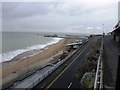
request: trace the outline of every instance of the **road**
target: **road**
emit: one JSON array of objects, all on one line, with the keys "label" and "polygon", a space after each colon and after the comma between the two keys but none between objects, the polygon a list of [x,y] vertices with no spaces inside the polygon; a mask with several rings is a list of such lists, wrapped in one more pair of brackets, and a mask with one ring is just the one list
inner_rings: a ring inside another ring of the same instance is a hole
[{"label": "road", "polygon": [[79,67],[79,66],[83,64],[85,60],[86,54],[88,54],[88,53],[92,46],[97,40],[99,37],[97,36],[95,37],[93,37],[84,47],[80,48],[76,54],[74,55],[66,62],[59,68],[53,73],[49,76],[42,82],[39,84],[34,88],[32,89],[38,88],[42,88],[46,89],[51,88],[81,88],[81,86],[76,75],[76,72]]}]

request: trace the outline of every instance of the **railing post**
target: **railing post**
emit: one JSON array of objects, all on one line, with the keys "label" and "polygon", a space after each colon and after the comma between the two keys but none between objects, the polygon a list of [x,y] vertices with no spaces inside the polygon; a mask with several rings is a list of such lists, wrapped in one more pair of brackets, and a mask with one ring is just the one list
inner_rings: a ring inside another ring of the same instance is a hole
[{"label": "railing post", "polygon": [[117,70],[116,81],[115,90],[120,90],[120,53],[118,56],[118,61]]}]

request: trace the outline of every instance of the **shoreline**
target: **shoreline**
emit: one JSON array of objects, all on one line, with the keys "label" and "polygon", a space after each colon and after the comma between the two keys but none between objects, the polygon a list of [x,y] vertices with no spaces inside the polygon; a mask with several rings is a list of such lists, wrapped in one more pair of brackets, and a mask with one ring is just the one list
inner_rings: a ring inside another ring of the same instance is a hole
[{"label": "shoreline", "polygon": [[[19,76],[23,74],[23,73],[28,71],[29,68],[29,71],[31,66],[33,68],[37,68],[37,66],[40,66],[38,67],[46,65],[51,59],[48,58],[55,56],[53,55],[55,55],[59,53],[65,49],[65,44],[68,43],[73,42],[76,40],[74,39],[69,38],[65,38],[56,43],[48,46],[44,48],[48,48],[47,49],[43,49],[43,50],[34,55],[29,56],[31,57],[27,57],[17,60],[13,60],[9,62],[4,63],[6,62],[4,62],[2,66],[4,66],[0,69],[2,69],[2,79],[3,83],[2,81],[3,84],[13,81]],[[36,63],[40,64],[39,65],[34,64]],[[28,67],[29,65],[30,67]]]},{"label": "shoreline", "polygon": [[[63,38],[57,42],[44,47],[44,48],[39,49],[35,49],[23,52],[24,53],[19,54],[11,59],[12,60],[5,61],[0,63],[2,66],[3,67],[0,67],[1,68],[3,68],[11,63],[14,63],[21,62],[21,60],[23,60],[34,57],[34,56],[42,53],[52,46],[57,45],[55,44],[59,44],[59,42],[66,40]],[[5,64],[6,64],[6,65],[5,66]]]},{"label": "shoreline", "polygon": [[18,49],[11,51],[5,52],[7,53],[0,54],[1,59],[0,63],[8,62],[12,60],[17,59],[24,57],[24,58],[28,56],[30,56],[44,50],[45,49],[49,46],[57,43],[64,38],[60,38],[56,37],[57,38],[51,38],[53,39],[43,44],[39,44],[30,46],[22,49]]}]

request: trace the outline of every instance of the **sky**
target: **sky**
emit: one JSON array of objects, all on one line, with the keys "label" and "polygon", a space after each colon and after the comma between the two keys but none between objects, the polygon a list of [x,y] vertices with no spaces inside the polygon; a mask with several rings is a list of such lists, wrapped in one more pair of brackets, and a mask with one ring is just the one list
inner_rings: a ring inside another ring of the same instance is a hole
[{"label": "sky", "polygon": [[99,33],[112,31],[113,27],[118,21],[118,2],[119,0],[76,0],[63,0],[65,1],[59,0],[47,0],[47,2],[39,1],[25,1],[21,0],[21,2],[15,2],[14,0],[11,2],[5,2],[3,1],[1,5],[0,3],[0,7],[2,4],[2,31],[6,31],[25,32],[56,32],[75,33],[88,33],[95,34]]}]

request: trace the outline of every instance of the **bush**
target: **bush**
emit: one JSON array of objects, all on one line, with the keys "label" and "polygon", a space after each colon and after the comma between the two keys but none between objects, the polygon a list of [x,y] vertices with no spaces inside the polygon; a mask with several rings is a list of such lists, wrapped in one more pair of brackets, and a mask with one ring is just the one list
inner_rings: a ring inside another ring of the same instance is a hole
[{"label": "bush", "polygon": [[100,53],[101,39],[99,39],[92,47],[92,48],[86,56],[85,61],[85,63],[83,65],[79,66],[78,70],[77,68],[77,73],[79,81],[80,81],[83,76],[86,72],[92,72],[94,69],[96,72],[97,65],[97,61]]}]

